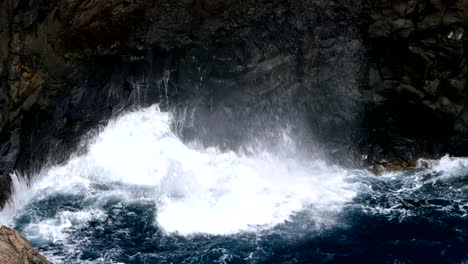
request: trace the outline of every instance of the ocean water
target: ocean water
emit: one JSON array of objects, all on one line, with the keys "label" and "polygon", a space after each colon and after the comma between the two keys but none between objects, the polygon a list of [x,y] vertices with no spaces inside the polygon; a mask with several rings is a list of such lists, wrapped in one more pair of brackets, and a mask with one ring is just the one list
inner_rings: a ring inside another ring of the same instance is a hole
[{"label": "ocean water", "polygon": [[468,263],[468,159],[445,156],[439,160],[421,160],[414,170],[377,176],[366,170],[349,170],[297,152],[296,142],[285,133],[278,137],[274,146],[258,144],[246,147],[244,152],[221,151],[215,148],[205,148],[193,142],[185,143],[171,130],[172,114],[160,111],[156,105],[127,113],[113,120],[87,142],[87,152],[72,156],[65,164],[41,169],[30,184],[23,183],[17,175],[13,175],[15,192],[12,201],[0,214],[0,223],[18,229],[49,259],[55,263],[408,263]]}]

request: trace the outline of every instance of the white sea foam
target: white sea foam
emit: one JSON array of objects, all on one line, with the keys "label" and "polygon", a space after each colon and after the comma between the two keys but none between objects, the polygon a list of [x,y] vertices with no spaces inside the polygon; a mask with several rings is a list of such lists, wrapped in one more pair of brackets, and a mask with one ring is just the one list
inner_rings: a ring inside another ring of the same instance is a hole
[{"label": "white sea foam", "polygon": [[[37,199],[55,192],[72,193],[88,189],[94,183],[120,183],[124,186],[133,186],[150,190],[138,195],[154,200],[158,204],[157,224],[168,232],[177,232],[184,235],[197,233],[220,234],[228,234],[265,227],[269,227],[283,222],[296,212],[312,207],[338,211],[341,205],[351,200],[356,194],[355,185],[346,181],[347,171],[334,166],[329,166],[321,161],[303,159],[297,156],[285,155],[293,146],[292,140],[285,140],[284,146],[275,146],[276,153],[270,152],[268,147],[260,148],[247,155],[231,152],[222,152],[213,148],[201,149],[185,145],[170,129],[171,115],[160,111],[156,105],[148,108],[128,113],[110,122],[90,143],[86,154],[71,158],[66,164],[45,169],[36,176],[31,189],[18,182],[15,186],[14,202],[0,214],[0,221],[7,222],[33,198]],[[72,214],[60,219],[50,219],[26,228],[45,230],[50,233],[53,239],[60,239],[60,232],[69,225],[69,218],[74,217],[81,221],[89,221],[86,217],[76,217]],[[135,197],[134,189],[121,187],[117,192],[122,196]],[[319,221],[329,221],[328,215],[321,218],[320,209],[313,214]],[[99,210],[95,203],[88,211]],[[42,225],[55,225],[51,229]],[[284,153],[277,153],[278,149],[283,149]],[[89,217],[99,216],[98,212]],[[92,195],[101,195],[94,191]]]},{"label": "white sea foam", "polygon": [[104,218],[103,212],[99,210],[87,211],[82,211],[74,212],[67,210],[65,210],[58,213],[55,217],[46,219],[40,222],[34,222],[28,225],[23,231],[25,235],[27,235],[30,240],[34,239],[45,240],[50,241],[54,243],[70,243],[66,241],[68,238],[66,230],[74,226],[85,225],[89,221],[93,219]]},{"label": "white sea foam", "polygon": [[464,158],[452,157],[448,155],[444,155],[441,159],[437,160],[432,160],[422,159],[418,160],[418,168],[427,168],[426,173],[429,172],[437,175],[442,178],[463,177],[468,177],[468,158]]},{"label": "white sea foam", "polygon": [[2,211],[0,211],[0,225],[9,225],[12,219],[18,211],[22,209],[33,196],[28,186],[24,180],[22,180],[22,177],[18,177],[15,173],[11,175],[12,182],[12,186],[13,194],[10,200]]}]

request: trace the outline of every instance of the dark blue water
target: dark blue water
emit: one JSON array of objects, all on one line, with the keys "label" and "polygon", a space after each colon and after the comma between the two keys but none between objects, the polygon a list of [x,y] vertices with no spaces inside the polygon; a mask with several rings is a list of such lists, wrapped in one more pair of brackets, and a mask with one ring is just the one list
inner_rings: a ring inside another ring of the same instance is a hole
[{"label": "dark blue water", "polygon": [[[99,195],[92,198],[86,197],[85,192],[58,192],[34,198],[14,220],[14,227],[25,233],[34,245],[56,262],[71,263],[264,263],[468,263],[468,176],[466,167],[461,163],[446,172],[434,169],[422,169],[383,177],[356,172],[356,176],[348,179],[351,183],[358,183],[362,188],[352,201],[344,205],[341,210],[329,215],[334,218],[333,225],[318,225],[311,215],[315,212],[313,206],[296,213],[288,220],[272,228],[251,232],[242,232],[231,235],[217,235],[195,234],[187,236],[166,233],[155,223],[159,205],[151,200],[128,200],[118,196],[108,196],[99,203],[100,215],[83,222],[71,222],[69,227],[60,229],[66,234],[66,239],[54,239],[35,235],[31,224],[44,222],[40,228],[51,228],[48,219],[57,219],[64,212],[79,212],[98,201]],[[124,188],[118,184],[97,184],[91,188],[96,192]]]}]

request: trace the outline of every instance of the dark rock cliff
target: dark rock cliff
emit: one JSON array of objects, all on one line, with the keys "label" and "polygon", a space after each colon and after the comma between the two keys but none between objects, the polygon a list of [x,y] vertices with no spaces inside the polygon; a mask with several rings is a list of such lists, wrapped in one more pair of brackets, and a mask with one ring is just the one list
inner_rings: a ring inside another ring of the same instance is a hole
[{"label": "dark rock cliff", "polygon": [[468,1],[444,1],[440,0],[420,1],[393,1],[377,0],[368,5],[364,13],[370,17],[367,39],[369,56],[367,63],[368,71],[366,92],[369,102],[365,122],[368,133],[364,134],[366,139],[364,145],[371,160],[388,159],[399,159],[408,162],[422,156],[432,157],[448,153],[455,155],[468,155],[468,134],[467,79],[468,69],[466,63],[467,55],[465,51],[468,41],[468,35],[465,33],[468,21]]},{"label": "dark rock cliff", "polygon": [[258,113],[270,113],[285,120],[296,120],[298,124],[306,124],[313,135],[304,139],[321,143],[329,157],[348,164],[355,164],[364,154],[366,163],[396,161],[405,164],[421,156],[436,156],[447,152],[458,155],[466,155],[468,151],[468,114],[466,88],[467,4],[462,0],[363,1],[209,0],[109,0],[68,1],[52,0],[0,0],[0,176],[0,205],[8,197],[9,175],[13,170],[27,171],[38,168],[48,160],[63,161],[76,146],[82,135],[111,116],[131,106],[143,106],[158,102],[165,108],[189,109],[194,112],[195,124],[183,126],[181,133],[186,137],[210,138],[212,144],[231,147],[245,135],[243,128],[254,130],[265,117]]}]

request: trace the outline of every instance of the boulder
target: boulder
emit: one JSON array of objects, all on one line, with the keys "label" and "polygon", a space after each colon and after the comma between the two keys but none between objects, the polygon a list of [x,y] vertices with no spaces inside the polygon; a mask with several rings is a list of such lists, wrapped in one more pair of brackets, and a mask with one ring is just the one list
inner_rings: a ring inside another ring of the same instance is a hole
[{"label": "boulder", "polygon": [[39,254],[38,250],[33,248],[31,245],[18,231],[2,226],[0,229],[0,263],[5,264],[50,264],[50,262],[44,257]]}]

